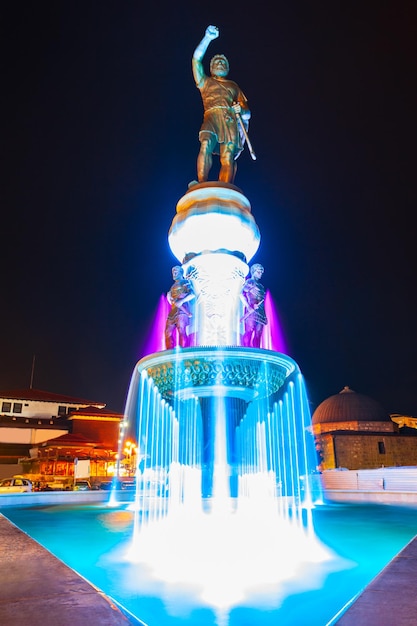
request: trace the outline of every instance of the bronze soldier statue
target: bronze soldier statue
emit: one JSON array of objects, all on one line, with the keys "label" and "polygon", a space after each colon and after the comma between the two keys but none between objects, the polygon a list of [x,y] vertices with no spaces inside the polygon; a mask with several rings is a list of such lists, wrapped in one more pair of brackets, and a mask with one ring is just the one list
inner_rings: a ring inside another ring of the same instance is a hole
[{"label": "bronze soldier statue", "polygon": [[[205,53],[211,41],[219,36],[219,29],[214,26],[208,26],[203,38],[195,50],[193,55],[192,64],[194,79],[201,94],[204,110],[204,119],[199,133],[200,149],[197,161],[197,173],[199,182],[207,181],[209,172],[212,166],[212,154],[219,154],[221,166],[219,180],[228,183],[233,183],[235,178],[237,166],[236,161],[242,150],[247,133],[248,122],[251,115],[246,98],[236,83],[226,78],[229,71],[229,64],[227,58],[221,54],[214,55],[210,63],[210,77],[205,74],[202,62]],[[252,158],[256,158],[253,153],[251,149]]]},{"label": "bronze soldier statue", "polygon": [[172,275],[174,282],[166,296],[171,307],[166,321],[165,332],[165,343],[167,349],[172,349],[178,344],[182,347],[188,347],[188,342],[187,327],[190,323],[190,319],[192,315],[188,302],[195,297],[191,282],[185,278],[182,266],[174,266],[172,269]]},{"label": "bronze soldier statue", "polygon": [[264,306],[266,291],[260,281],[264,271],[262,264],[253,264],[250,269],[251,277],[246,280],[242,289],[242,299],[245,305],[246,311],[242,319],[244,325],[243,346],[260,347],[260,344],[264,326],[268,323]]}]

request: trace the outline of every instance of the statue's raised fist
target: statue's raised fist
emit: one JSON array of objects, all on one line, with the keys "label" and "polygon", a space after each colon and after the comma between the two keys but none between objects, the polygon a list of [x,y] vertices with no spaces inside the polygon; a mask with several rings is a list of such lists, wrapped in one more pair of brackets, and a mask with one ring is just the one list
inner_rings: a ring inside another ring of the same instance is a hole
[{"label": "statue's raised fist", "polygon": [[207,37],[208,37],[212,40],[218,38],[219,36],[219,29],[215,26],[212,25],[208,26],[205,33]]}]

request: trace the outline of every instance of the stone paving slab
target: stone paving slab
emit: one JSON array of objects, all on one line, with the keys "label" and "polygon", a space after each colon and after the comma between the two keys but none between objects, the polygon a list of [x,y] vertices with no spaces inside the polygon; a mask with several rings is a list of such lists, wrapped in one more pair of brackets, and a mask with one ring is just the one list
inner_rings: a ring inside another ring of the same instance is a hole
[{"label": "stone paving slab", "polygon": [[415,591],[417,571],[417,538],[414,538],[382,571],[364,590],[335,624],[339,626],[412,626],[417,624],[417,595]]},{"label": "stone paving slab", "polygon": [[138,620],[125,614],[102,593],[0,514],[0,624],[6,626],[129,626],[143,624]]}]

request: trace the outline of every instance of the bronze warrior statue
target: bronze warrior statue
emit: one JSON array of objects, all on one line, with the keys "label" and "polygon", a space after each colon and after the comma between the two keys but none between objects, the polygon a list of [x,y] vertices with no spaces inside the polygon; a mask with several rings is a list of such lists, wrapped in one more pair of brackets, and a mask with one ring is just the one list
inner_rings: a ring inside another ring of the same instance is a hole
[{"label": "bronze warrior statue", "polygon": [[266,291],[260,281],[265,270],[261,264],[257,263],[251,266],[250,271],[251,277],[246,280],[242,289],[242,299],[244,303],[246,311],[242,319],[244,325],[243,346],[260,347],[261,339],[264,327],[268,322],[266,317],[264,303],[265,303]]},{"label": "bronze warrior statue", "polygon": [[[182,266],[174,266],[172,269],[172,275],[174,282],[167,295],[167,298],[171,308],[167,317],[165,329],[165,343],[167,349],[172,349],[178,344],[182,347],[187,347],[188,343],[187,326],[189,325],[192,314],[188,302],[195,297],[191,282],[185,278]],[[178,340],[175,334],[178,333]]]},{"label": "bronze warrior statue", "polygon": [[[205,53],[211,41],[219,36],[219,29],[214,26],[208,26],[203,38],[195,50],[193,55],[192,64],[194,79],[201,94],[204,110],[204,119],[199,133],[200,149],[197,161],[197,173],[199,182],[207,181],[209,172],[212,166],[212,154],[219,154],[221,166],[219,180],[228,183],[233,183],[237,167],[236,160],[242,151],[245,138],[248,142],[247,133],[248,122],[251,115],[246,98],[236,83],[226,78],[229,71],[229,64],[227,58],[221,54],[214,55],[210,63],[210,77],[205,74],[202,62]],[[252,158],[256,158],[252,150],[251,151]]]}]

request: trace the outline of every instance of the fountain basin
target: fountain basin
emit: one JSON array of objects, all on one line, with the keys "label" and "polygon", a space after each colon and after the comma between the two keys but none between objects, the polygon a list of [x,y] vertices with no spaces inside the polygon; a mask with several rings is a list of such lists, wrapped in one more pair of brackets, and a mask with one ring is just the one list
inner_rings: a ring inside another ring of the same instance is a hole
[{"label": "fountain basin", "polygon": [[239,397],[247,401],[272,395],[280,390],[289,376],[298,370],[297,364],[288,356],[267,350],[238,347],[201,347],[178,350],[171,350],[153,354],[142,359],[137,365],[138,374],[146,371],[148,377],[153,380],[161,395],[165,400],[170,400],[175,396],[182,398],[194,396],[199,397],[218,394]]}]

